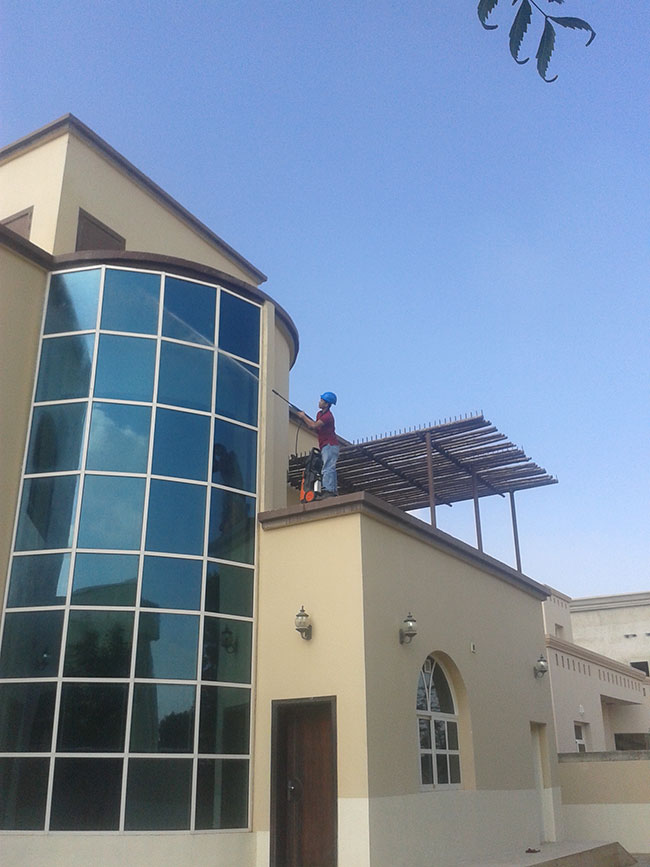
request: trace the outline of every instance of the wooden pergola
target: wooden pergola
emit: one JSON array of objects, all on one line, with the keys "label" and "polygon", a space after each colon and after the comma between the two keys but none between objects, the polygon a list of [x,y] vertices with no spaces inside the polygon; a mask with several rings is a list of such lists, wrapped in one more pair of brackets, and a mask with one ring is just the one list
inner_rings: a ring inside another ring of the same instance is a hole
[{"label": "wooden pergola", "polygon": [[[521,562],[514,495],[516,491],[558,483],[556,479],[531,460],[480,413],[465,418],[356,442],[341,441],[341,450],[337,465],[339,492],[344,493],[367,491],[405,512],[429,507],[432,526],[436,526],[435,507],[470,500],[474,501],[477,547],[483,550],[479,505],[480,497],[509,495],[517,568],[521,572]],[[307,455],[291,456],[288,476],[290,484],[298,488]]]}]

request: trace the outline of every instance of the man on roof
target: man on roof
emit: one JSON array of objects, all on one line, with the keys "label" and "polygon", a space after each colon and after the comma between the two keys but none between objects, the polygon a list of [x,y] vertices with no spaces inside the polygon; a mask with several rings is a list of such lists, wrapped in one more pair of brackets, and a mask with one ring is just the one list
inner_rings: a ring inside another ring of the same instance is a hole
[{"label": "man on roof", "polygon": [[322,455],[323,463],[323,497],[336,496],[337,492],[337,477],[336,464],[339,453],[339,444],[335,432],[335,424],[333,415],[330,408],[337,403],[337,395],[329,390],[321,394],[319,401],[319,409],[315,421],[311,419],[302,411],[298,413],[307,426],[316,432],[318,437],[318,445]]}]

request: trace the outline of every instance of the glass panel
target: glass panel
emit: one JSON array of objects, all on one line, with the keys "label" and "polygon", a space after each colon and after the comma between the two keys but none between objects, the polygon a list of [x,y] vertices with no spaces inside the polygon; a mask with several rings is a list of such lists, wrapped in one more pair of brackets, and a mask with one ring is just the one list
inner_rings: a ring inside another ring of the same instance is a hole
[{"label": "glass panel", "polygon": [[19,612],[6,614],[0,659],[0,677],[33,677],[40,678],[57,676],[61,641],[63,611],[57,611]]},{"label": "glass panel", "polygon": [[447,749],[446,730],[445,722],[440,720],[434,720],[434,736],[436,749],[443,750]]},{"label": "glass panel", "polygon": [[456,722],[449,721],[447,724],[448,748],[451,750],[458,750],[458,730]]},{"label": "glass panel", "polygon": [[152,473],[159,475],[202,480],[207,480],[210,427],[210,417],[164,409],[158,409],[156,416]]},{"label": "glass panel", "polygon": [[218,359],[216,413],[254,426],[257,422],[258,392],[258,384],[259,372],[257,368],[229,357],[220,352]]},{"label": "glass panel", "polygon": [[212,404],[212,380],[214,356],[213,352],[162,341],[158,391],[158,402],[200,410],[210,411]]},{"label": "glass panel", "polygon": [[115,758],[57,758],[55,766],[50,826],[50,830],[119,830],[120,801],[123,760]]},{"label": "glass panel", "polygon": [[64,752],[110,752],[123,751],[124,745],[128,691],[128,684],[78,683],[63,683],[62,691],[57,744],[57,750]]},{"label": "glass panel", "polygon": [[431,732],[429,720],[420,718],[418,720],[420,747],[423,749],[431,749]]},{"label": "glass panel", "polygon": [[192,772],[192,759],[137,759],[133,758],[129,760],[128,773],[125,826],[126,830],[179,830],[189,828]]},{"label": "glass panel", "polygon": [[153,384],[156,348],[156,341],[151,339],[108,335],[100,335],[94,393],[96,397],[141,401],[152,401]]},{"label": "glass panel", "polygon": [[100,279],[100,270],[92,270],[58,274],[54,274],[51,278],[44,332],[46,334],[95,329]]},{"label": "glass panel", "polygon": [[78,542],[79,548],[112,549],[128,550],[140,548],[145,486],[145,480],[137,478],[102,476],[86,476],[84,487]]},{"label": "glass panel", "polygon": [[44,401],[64,400],[87,397],[89,393],[91,367],[94,342],[94,335],[80,335],[43,340],[35,401],[39,402]]},{"label": "glass panel", "polygon": [[79,469],[85,418],[87,403],[78,403],[35,407],[32,422],[29,449],[25,473],[44,473]]},{"label": "glass panel", "polygon": [[137,555],[92,554],[79,553],[76,557],[71,598],[72,605],[130,606],[135,604],[139,559]]},{"label": "glass panel", "polygon": [[203,553],[206,487],[202,485],[192,485],[154,479],[151,481],[146,542],[147,550],[174,553],[199,555]]},{"label": "glass panel", "polygon": [[197,560],[185,560],[176,558],[154,557],[145,557],[140,606],[149,607],[198,610],[200,606],[201,594],[202,562]]},{"label": "glass panel", "polygon": [[251,667],[251,647],[252,623],[212,617],[206,617],[204,624],[202,664],[202,676],[203,680],[242,683],[250,683]]},{"label": "glass panel", "polygon": [[28,556],[14,557],[11,573],[7,605],[9,607],[32,607],[61,604],[65,602],[67,590],[70,561],[70,554],[46,554]]},{"label": "glass panel", "polygon": [[430,710],[444,713],[455,714],[455,709],[452,696],[445,674],[437,663],[434,668],[432,679],[431,692]]},{"label": "glass panel", "polygon": [[151,409],[148,407],[95,402],[93,406],[86,468],[90,470],[142,473],[146,473],[149,444]]},{"label": "glass panel", "polygon": [[431,754],[420,755],[421,767],[421,779],[423,785],[433,785],[433,773],[432,758]]},{"label": "glass panel", "polygon": [[212,488],[208,547],[208,554],[213,557],[247,563],[252,563],[254,558],[255,508],[255,499],[250,497],[216,488]]},{"label": "glass panel", "polygon": [[176,753],[193,752],[195,705],[195,686],[190,686],[159,684],[135,684],[130,746],[131,752],[167,752]]},{"label": "glass panel", "polygon": [[70,612],[64,664],[64,676],[75,677],[128,677],[130,672],[133,620],[133,612],[101,611],[84,611],[74,610]]},{"label": "glass panel", "polygon": [[237,566],[208,562],[207,571],[205,609],[212,612],[235,615],[252,616],[253,612],[253,573],[251,569]]},{"label": "glass panel", "polygon": [[0,758],[0,791],[4,794],[0,801],[0,830],[43,830],[45,818],[49,765],[49,758]]},{"label": "glass panel", "polygon": [[449,763],[450,779],[450,783],[455,784],[459,784],[461,781],[460,766],[459,755],[449,755]]},{"label": "glass panel", "polygon": [[217,419],[215,423],[213,453],[212,481],[225,486],[254,492],[256,488],[257,432]]},{"label": "glass panel", "polygon": [[167,276],[165,282],[163,325],[162,332],[164,336],[191,342],[211,345],[214,341],[216,297],[216,288]]},{"label": "glass panel", "polygon": [[0,684],[0,752],[13,752],[28,751],[33,752],[50,751],[51,747],[54,706],[56,690],[56,683],[45,683],[32,682]]},{"label": "glass panel", "polygon": [[425,683],[425,676],[422,670],[420,672],[418,682],[416,704],[416,710],[428,710],[427,693]]},{"label": "glass panel", "polygon": [[246,828],[248,821],[248,761],[227,759],[221,760],[199,759],[198,764],[196,815],[195,827],[200,830],[207,829]]},{"label": "glass panel", "polygon": [[437,784],[449,784],[449,779],[447,761],[447,756],[444,754],[436,756]]},{"label": "glass panel", "polygon": [[250,690],[229,687],[221,687],[201,686],[201,706],[199,736],[199,752],[219,754],[247,754],[249,750],[250,706]]},{"label": "glass panel", "polygon": [[101,323],[101,328],[107,330],[153,334],[157,331],[161,275],[107,269],[105,277]]},{"label": "glass panel", "polygon": [[16,538],[16,551],[70,547],[78,480],[78,475],[25,479]]},{"label": "glass panel", "polygon": [[136,677],[148,678],[197,679],[198,617],[187,615],[148,613],[140,613],[136,667]]},{"label": "glass panel", "polygon": [[220,301],[219,347],[235,355],[257,362],[259,361],[260,308],[222,290]]}]

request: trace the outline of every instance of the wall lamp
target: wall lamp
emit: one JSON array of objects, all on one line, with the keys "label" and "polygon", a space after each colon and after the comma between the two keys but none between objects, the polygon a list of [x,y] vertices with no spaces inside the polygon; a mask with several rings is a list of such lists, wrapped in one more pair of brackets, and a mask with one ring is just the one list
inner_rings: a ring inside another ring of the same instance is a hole
[{"label": "wall lamp", "polygon": [[227,626],[221,631],[220,646],[229,654],[234,654],[237,650],[237,639],[230,628]]},{"label": "wall lamp", "polygon": [[312,627],[310,615],[305,610],[303,605],[295,617],[295,628],[304,640],[311,640],[312,636]]},{"label": "wall lamp", "polygon": [[534,666],[534,675],[536,679],[540,679],[548,672],[549,668],[548,663],[546,659],[543,654],[541,654]]},{"label": "wall lamp", "polygon": [[399,630],[399,640],[400,644],[410,644],[412,640],[417,634],[416,621],[412,614],[409,612],[402,625]]}]

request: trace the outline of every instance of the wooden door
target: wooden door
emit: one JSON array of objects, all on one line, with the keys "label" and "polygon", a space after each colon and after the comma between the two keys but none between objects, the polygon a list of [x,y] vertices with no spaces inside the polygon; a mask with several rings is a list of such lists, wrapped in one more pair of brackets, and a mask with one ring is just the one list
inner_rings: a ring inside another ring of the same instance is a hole
[{"label": "wooden door", "polygon": [[337,860],[337,782],[335,716],[335,697],[273,702],[271,782],[271,867],[335,867]]}]

